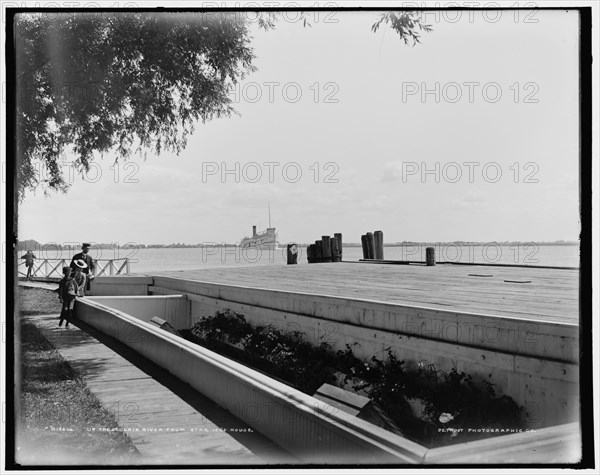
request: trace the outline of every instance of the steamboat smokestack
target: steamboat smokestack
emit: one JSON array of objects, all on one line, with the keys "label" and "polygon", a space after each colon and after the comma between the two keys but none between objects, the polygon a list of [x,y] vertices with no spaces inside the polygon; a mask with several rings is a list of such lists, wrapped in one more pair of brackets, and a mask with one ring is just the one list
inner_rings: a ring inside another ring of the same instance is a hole
[{"label": "steamboat smokestack", "polygon": [[256,225],[254,225],[253,227],[252,225],[253,232],[252,236],[255,237],[256,235]]}]

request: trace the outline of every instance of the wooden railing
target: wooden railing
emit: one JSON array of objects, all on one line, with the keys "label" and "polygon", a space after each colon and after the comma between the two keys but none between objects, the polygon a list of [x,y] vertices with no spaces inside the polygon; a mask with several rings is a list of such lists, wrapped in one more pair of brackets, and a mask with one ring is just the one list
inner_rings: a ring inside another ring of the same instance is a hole
[{"label": "wooden railing", "polygon": [[[55,279],[59,279],[63,277],[62,268],[70,265],[71,259],[36,259],[32,272],[32,278]],[[115,259],[100,259],[94,260],[96,267],[94,277],[130,274],[130,263],[128,258],[119,258]],[[27,268],[24,261],[18,263],[18,277],[24,277],[27,275]]]}]

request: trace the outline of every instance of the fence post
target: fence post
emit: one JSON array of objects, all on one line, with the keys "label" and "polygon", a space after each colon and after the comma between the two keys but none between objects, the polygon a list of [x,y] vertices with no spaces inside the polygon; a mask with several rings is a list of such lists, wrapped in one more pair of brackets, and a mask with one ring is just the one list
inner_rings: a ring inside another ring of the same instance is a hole
[{"label": "fence post", "polygon": [[125,258],[126,264],[126,273],[129,274],[130,272],[130,266],[129,259],[127,258]]}]

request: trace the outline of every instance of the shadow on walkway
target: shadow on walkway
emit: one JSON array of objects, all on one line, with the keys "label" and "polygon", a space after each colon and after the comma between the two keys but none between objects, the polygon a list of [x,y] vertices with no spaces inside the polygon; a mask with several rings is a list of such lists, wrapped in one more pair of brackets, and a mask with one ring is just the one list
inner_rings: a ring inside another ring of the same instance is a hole
[{"label": "shadow on walkway", "polygon": [[[27,317],[32,320],[43,320],[43,328],[42,335],[46,332],[52,332],[52,338],[58,349],[74,347],[82,345],[93,345],[102,344],[125,359],[144,373],[165,387],[216,426],[225,430],[229,436],[244,446],[267,463],[286,464],[291,464],[299,462],[294,457],[279,446],[256,431],[250,432],[237,431],[251,427],[231,413],[174,376],[169,372],[112,337],[105,334],[81,321],[73,319],[70,329],[58,328],[58,315],[39,315],[35,318]],[[100,358],[91,357],[84,359],[79,358],[75,361],[69,361],[75,370],[90,378],[106,372],[106,366],[111,358]]]}]

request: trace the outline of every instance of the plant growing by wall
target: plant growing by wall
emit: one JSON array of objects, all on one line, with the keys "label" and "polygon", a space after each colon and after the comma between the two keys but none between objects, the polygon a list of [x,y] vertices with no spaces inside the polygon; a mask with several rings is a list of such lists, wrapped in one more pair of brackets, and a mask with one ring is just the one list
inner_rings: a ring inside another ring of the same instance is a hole
[{"label": "plant growing by wall", "polygon": [[306,341],[303,334],[299,332],[284,333],[270,325],[253,327],[247,323],[244,316],[228,309],[211,316],[202,318],[193,326],[191,333],[212,349],[226,351],[230,357],[239,357],[244,356],[234,352],[221,345],[215,346],[215,342],[233,345],[244,350],[248,358],[243,358],[249,364],[289,382],[302,391],[312,394],[325,382],[333,384],[335,380],[335,370],[336,359],[335,354],[327,343],[322,343],[317,347]]},{"label": "plant growing by wall", "polygon": [[[389,348],[383,360],[374,356],[368,361],[356,358],[350,345],[336,352],[326,342],[316,346],[306,340],[301,332],[284,333],[272,326],[251,326],[243,315],[228,310],[201,319],[190,329],[197,342],[288,382],[302,391],[312,395],[324,383],[334,384],[339,383],[367,396],[378,404],[408,436],[430,446],[469,438],[466,428],[518,428],[522,426],[522,409],[509,396],[497,396],[493,384],[486,380],[476,383],[471,376],[454,368],[446,373],[430,365],[408,370],[404,360],[399,360]],[[437,430],[448,427],[464,430],[449,432]],[[415,414],[415,403],[422,409]],[[342,373],[342,382],[337,378]]]}]

